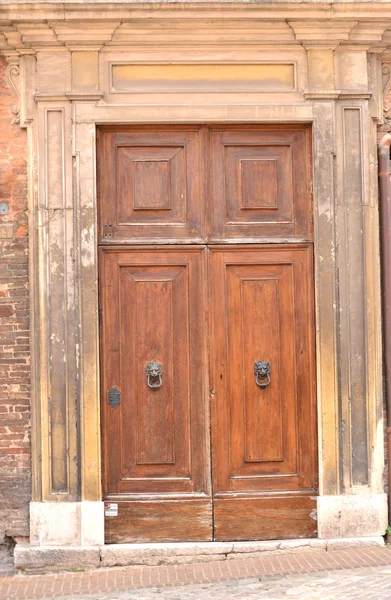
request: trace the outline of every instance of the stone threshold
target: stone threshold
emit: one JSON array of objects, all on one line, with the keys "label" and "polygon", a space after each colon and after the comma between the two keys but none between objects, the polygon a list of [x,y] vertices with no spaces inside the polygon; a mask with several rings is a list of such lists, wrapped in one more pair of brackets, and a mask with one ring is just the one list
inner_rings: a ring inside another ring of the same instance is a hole
[{"label": "stone threshold", "polygon": [[384,546],[384,539],[380,536],[374,537],[341,538],[333,539],[300,539],[269,541],[239,542],[197,542],[175,543],[121,544],[98,546],[36,546],[28,544],[18,544],[15,548],[15,567],[18,572],[34,574],[67,571],[80,571],[107,567],[148,566],[188,564],[243,558],[318,551],[345,550],[355,548]]}]

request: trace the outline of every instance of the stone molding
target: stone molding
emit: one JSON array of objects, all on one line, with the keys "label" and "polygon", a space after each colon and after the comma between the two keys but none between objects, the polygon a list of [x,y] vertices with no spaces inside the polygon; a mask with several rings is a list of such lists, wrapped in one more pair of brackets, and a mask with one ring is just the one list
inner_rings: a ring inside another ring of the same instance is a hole
[{"label": "stone molding", "polygon": [[262,2],[262,7],[258,3],[234,2],[217,3],[213,2],[194,2],[147,4],[137,2],[105,3],[105,11],[98,10],[96,3],[34,3],[34,14],[29,5],[17,2],[5,3],[0,6],[0,53],[13,51],[19,54],[63,47],[96,47],[100,48],[142,46],[155,46],[156,42],[182,46],[191,45],[198,34],[197,44],[203,46],[226,46],[232,44],[261,45],[305,45],[330,46],[352,44],[381,52],[391,48],[391,6],[381,2],[374,2],[367,6],[360,2],[328,4],[322,3]]}]

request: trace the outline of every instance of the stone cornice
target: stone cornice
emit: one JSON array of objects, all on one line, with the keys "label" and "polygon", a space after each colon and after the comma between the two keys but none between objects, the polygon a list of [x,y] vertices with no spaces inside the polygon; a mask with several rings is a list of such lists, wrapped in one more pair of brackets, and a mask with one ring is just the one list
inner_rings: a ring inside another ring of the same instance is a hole
[{"label": "stone cornice", "polygon": [[233,2],[225,0],[212,0],[208,2],[197,0],[187,0],[181,1],[169,0],[158,2],[151,0],[131,0],[127,2],[108,2],[104,0],[95,0],[91,3],[80,0],[65,2],[58,0],[47,1],[19,0],[12,2],[6,2],[2,0],[0,7],[0,19],[27,21],[62,20],[77,19],[80,14],[88,15],[92,18],[99,20],[114,18],[133,18],[135,14],[146,15],[157,11],[163,15],[172,14],[176,12],[184,13],[203,12],[208,15],[212,12],[224,13],[226,18],[230,18],[240,12],[266,19],[286,17],[284,19],[329,18],[357,20],[367,19],[373,21],[389,18],[391,13],[391,8],[389,0],[383,0],[372,2],[365,0],[343,0],[324,2],[317,0],[275,0],[270,2],[261,0],[254,2]]},{"label": "stone cornice", "polygon": [[335,47],[339,45],[372,50],[381,53],[391,48],[391,2],[340,2],[336,4],[313,1],[232,3],[228,2],[140,2],[134,1],[126,3],[40,2],[13,2],[0,5],[0,52],[7,55],[12,52],[23,54],[47,48],[104,47],[164,46],[168,44],[174,46],[234,46],[238,44],[248,46],[278,45]]}]

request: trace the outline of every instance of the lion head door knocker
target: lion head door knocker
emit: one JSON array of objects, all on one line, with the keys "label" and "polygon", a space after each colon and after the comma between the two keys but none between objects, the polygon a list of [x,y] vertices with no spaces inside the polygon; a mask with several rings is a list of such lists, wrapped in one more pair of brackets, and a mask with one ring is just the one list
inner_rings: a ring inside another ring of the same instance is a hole
[{"label": "lion head door knocker", "polygon": [[145,370],[147,377],[147,382],[148,386],[152,389],[159,389],[162,385],[162,380],[163,368],[161,364],[157,362],[151,361],[146,365]]},{"label": "lion head door knocker", "polygon": [[[266,361],[260,360],[254,364],[254,373],[256,377],[256,384],[262,389],[267,387],[270,383],[270,372],[271,368],[270,364]],[[265,380],[267,381],[262,381]]]}]

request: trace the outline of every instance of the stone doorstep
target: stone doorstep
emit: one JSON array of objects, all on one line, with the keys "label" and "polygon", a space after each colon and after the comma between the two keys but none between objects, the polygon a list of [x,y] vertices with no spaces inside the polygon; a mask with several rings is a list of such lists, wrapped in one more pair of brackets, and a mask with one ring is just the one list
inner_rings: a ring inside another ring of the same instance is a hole
[{"label": "stone doorstep", "polygon": [[299,552],[345,550],[355,548],[384,546],[383,536],[378,537],[325,539],[301,539],[274,541],[236,542],[209,542],[126,544],[116,544],[92,547],[74,546],[37,546],[26,544],[16,544],[14,557],[16,571],[33,574],[52,572],[87,570],[103,567],[148,566],[186,564],[227,560],[247,556],[266,556]]}]

